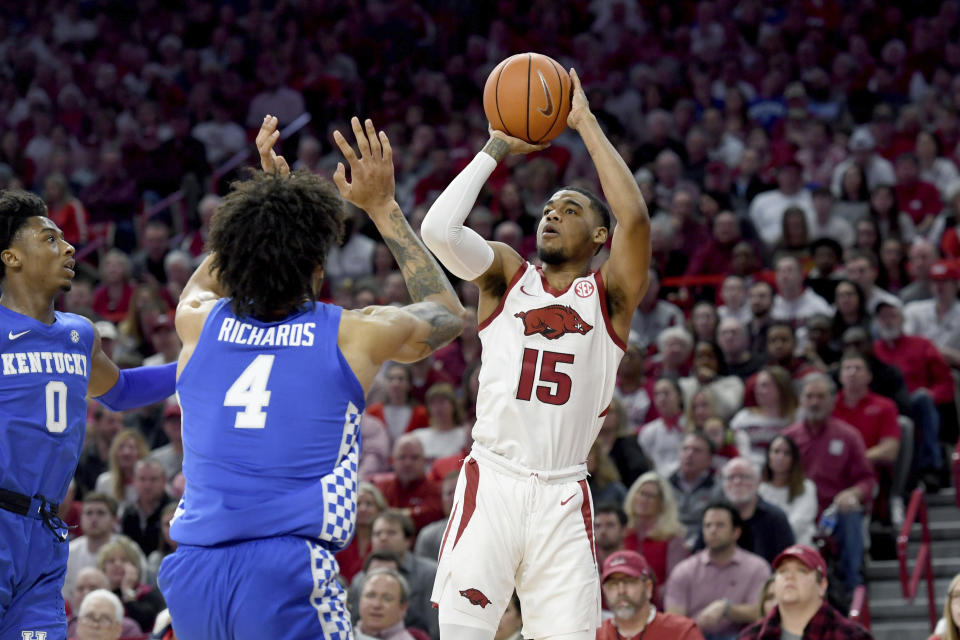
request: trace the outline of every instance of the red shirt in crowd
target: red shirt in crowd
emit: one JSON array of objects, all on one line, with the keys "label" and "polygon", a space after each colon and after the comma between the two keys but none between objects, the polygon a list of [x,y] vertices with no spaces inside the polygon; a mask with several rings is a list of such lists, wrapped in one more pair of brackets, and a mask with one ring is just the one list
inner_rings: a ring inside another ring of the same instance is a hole
[{"label": "red shirt in crowd", "polygon": [[847,406],[844,400],[844,394],[842,390],[837,395],[833,416],[857,429],[863,438],[865,447],[869,449],[877,445],[884,438],[896,438],[899,442],[901,435],[898,419],[898,411],[894,402],[870,391],[853,407]]},{"label": "red shirt in crowd", "polygon": [[896,196],[902,210],[909,214],[915,223],[919,224],[925,217],[938,215],[943,208],[938,189],[932,184],[921,181],[917,181],[911,184],[898,184],[895,188]]},{"label": "red shirt in crowd", "polygon": [[126,282],[119,300],[111,301],[108,289],[106,285],[99,286],[94,292],[92,308],[95,313],[102,318],[116,324],[125,318],[128,312],[130,302],[134,292],[134,287]]},{"label": "red shirt in crowd", "polygon": [[402,486],[396,477],[394,472],[375,475],[371,479],[381,492],[387,502],[391,507],[410,510],[410,514],[418,531],[428,524],[444,518],[441,496],[441,485],[430,480],[425,477],[414,481],[406,486]]},{"label": "red shirt in crowd", "polygon": [[920,388],[929,389],[936,405],[953,401],[953,380],[949,366],[934,344],[925,337],[913,335],[902,335],[889,344],[879,339],[875,340],[873,346],[875,355],[884,362],[900,370],[904,377],[907,388],[912,393]]},{"label": "red shirt in crowd", "polygon": [[619,635],[613,619],[606,619],[597,631],[596,640],[656,640],[703,640],[703,635],[693,620],[679,615],[657,612],[654,617],[638,635],[630,636]]},{"label": "red shirt in crowd", "polygon": [[876,481],[873,467],[865,455],[866,449],[862,438],[857,430],[836,418],[829,417],[819,432],[814,433],[803,420],[788,427],[781,433],[792,438],[799,448],[805,473],[816,485],[820,512],[830,505],[839,492],[856,485],[865,501],[871,496]]}]

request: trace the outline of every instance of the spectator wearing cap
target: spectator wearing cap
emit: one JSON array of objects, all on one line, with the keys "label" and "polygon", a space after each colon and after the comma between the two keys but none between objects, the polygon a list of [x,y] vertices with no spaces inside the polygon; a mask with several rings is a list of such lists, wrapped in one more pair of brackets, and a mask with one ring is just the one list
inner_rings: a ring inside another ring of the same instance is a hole
[{"label": "spectator wearing cap", "polygon": [[960,302],[957,298],[960,269],[956,262],[939,261],[931,265],[928,272],[929,283],[933,298],[929,300],[920,300],[906,304],[903,311],[904,319],[904,334],[922,336],[933,342],[951,367],[960,367]]},{"label": "spectator wearing cap", "polygon": [[919,164],[916,156],[912,153],[903,153],[896,159],[896,168],[897,182],[895,188],[897,199],[901,206],[902,210],[909,214],[916,226],[918,232],[923,233],[932,225],[934,219],[942,209],[942,204],[939,192],[935,185],[921,180],[919,176]]},{"label": "spectator wearing cap", "polygon": [[739,640],[779,640],[790,637],[802,638],[806,640],[869,640],[872,636],[859,625],[844,617],[828,603],[825,596],[828,588],[826,564],[819,552],[809,546],[797,544],[785,549],[773,562],[774,574],[773,591],[777,604],[765,618],[756,622],[739,635]]},{"label": "spectator wearing cap", "polygon": [[133,485],[137,495],[136,500],[125,508],[121,516],[121,531],[138,545],[144,554],[150,554],[159,547],[161,539],[161,511],[172,500],[166,491],[167,478],[162,463],[146,459],[137,461],[134,467]]},{"label": "spectator wearing cap", "polygon": [[919,335],[905,335],[903,331],[904,322],[901,304],[897,300],[891,304],[884,302],[877,307],[875,327],[877,336],[872,346],[878,358],[901,371],[910,395],[910,414],[920,434],[919,445],[915,447],[915,465],[924,476],[924,480],[931,489],[940,484],[934,479],[942,464],[942,456],[938,442],[941,421],[937,405],[953,405],[954,386],[948,363],[932,341]]},{"label": "spectator wearing cap", "polygon": [[876,312],[879,304],[883,302],[887,304],[900,306],[899,298],[876,285],[876,281],[879,274],[879,267],[877,255],[868,250],[859,249],[849,252],[845,264],[845,270],[848,278],[860,287],[866,309],[871,314]]},{"label": "spectator wearing cap", "polygon": [[849,247],[854,244],[855,236],[853,226],[844,218],[834,213],[834,196],[826,187],[818,187],[812,191],[812,199],[814,216],[808,220],[809,238],[813,241],[820,239],[831,239],[844,247]]},{"label": "spectator wearing cap", "polygon": [[679,615],[658,612],[651,601],[655,587],[655,579],[649,565],[640,553],[623,550],[610,555],[603,564],[601,579],[603,594],[613,616],[603,622],[596,635],[596,640],[703,640],[703,635],[693,620]]},{"label": "spectator wearing cap", "polygon": [[183,448],[181,426],[181,410],[178,402],[167,399],[162,416],[162,430],[170,442],[153,450],[147,458],[159,462],[163,467],[167,478],[172,479],[181,471],[183,460]]},{"label": "spectator wearing cap", "polygon": [[727,502],[719,501],[707,505],[702,518],[702,532],[705,548],[679,564],[667,580],[664,595],[665,612],[693,618],[708,640],[724,640],[734,638],[739,631],[757,618],[756,601],[763,585],[770,574],[770,568],[766,560],[739,547],[737,541],[741,534],[743,525],[739,512]]},{"label": "spectator wearing cap", "polygon": [[783,213],[789,207],[794,206],[802,209],[808,221],[814,217],[813,203],[811,193],[808,189],[804,188],[801,179],[801,167],[793,158],[783,162],[777,170],[777,189],[758,194],[750,204],[748,215],[761,239],[767,247],[774,247],[781,239]]},{"label": "spectator wearing cap", "polygon": [[830,305],[821,297],[809,288],[804,286],[802,269],[799,261],[796,256],[789,254],[783,254],[777,258],[775,265],[775,276],[778,292],[774,299],[771,314],[775,321],[786,322],[797,328],[804,325],[807,319],[818,314],[830,315],[831,311]]},{"label": "spectator wearing cap", "polygon": [[891,185],[896,183],[896,178],[893,166],[890,162],[875,152],[876,142],[874,136],[867,127],[860,127],[853,132],[848,141],[848,146],[851,153],[851,157],[838,164],[833,173],[830,188],[835,196],[842,197],[843,192],[842,187],[845,173],[850,166],[857,165],[865,178],[867,187],[871,191],[876,187],[884,184]]},{"label": "spectator wearing cap", "polygon": [[804,379],[800,397],[801,419],[781,432],[797,443],[806,475],[816,484],[819,506],[818,515],[832,505],[836,510],[837,524],[833,534],[841,548],[840,567],[846,588],[850,593],[861,581],[860,570],[863,558],[862,511],[872,496],[876,481],[872,466],[866,456],[862,437],[854,428],[831,416],[835,403],[835,385],[827,375],[816,373]]},{"label": "spectator wearing cap", "polygon": [[898,295],[904,304],[933,298],[933,292],[931,286],[931,269],[937,258],[937,249],[930,241],[922,237],[917,237],[910,244],[908,251],[908,271],[913,280],[899,291]]}]

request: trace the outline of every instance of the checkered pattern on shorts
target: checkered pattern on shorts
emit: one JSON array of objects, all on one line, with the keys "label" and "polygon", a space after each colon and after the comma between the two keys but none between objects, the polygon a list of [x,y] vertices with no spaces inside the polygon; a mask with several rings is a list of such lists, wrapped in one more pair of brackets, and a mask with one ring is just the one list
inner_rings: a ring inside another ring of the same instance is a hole
[{"label": "checkered pattern on shorts", "polygon": [[339,569],[332,553],[320,545],[307,541],[314,587],[309,600],[317,613],[326,640],[352,640],[353,636],[351,628],[350,618],[346,605],[346,594],[336,579]]},{"label": "checkered pattern on shorts", "polygon": [[323,495],[324,521],[320,539],[328,543],[337,551],[347,546],[354,533],[356,522],[356,504],[358,495],[358,470],[360,446],[360,424],[361,414],[353,403],[349,403],[345,416],[344,428],[337,462],[332,472],[322,478],[321,483]]}]

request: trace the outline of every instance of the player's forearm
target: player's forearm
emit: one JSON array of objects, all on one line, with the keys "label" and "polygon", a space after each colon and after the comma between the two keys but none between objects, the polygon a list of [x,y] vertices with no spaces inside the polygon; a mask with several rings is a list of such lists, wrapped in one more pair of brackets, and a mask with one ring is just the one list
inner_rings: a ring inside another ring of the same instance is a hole
[{"label": "player's forearm", "polygon": [[649,213],[635,178],[625,162],[603,132],[595,117],[591,115],[580,127],[578,131],[597,170],[604,196],[609,204],[613,215],[619,225],[649,225]]},{"label": "player's forearm", "polygon": [[449,271],[459,278],[472,281],[483,275],[494,260],[494,252],[480,235],[463,225],[483,186],[496,167],[497,161],[508,144],[493,137],[490,142],[455,178],[444,190],[430,208],[421,225],[421,237],[428,248]]},{"label": "player's forearm", "polygon": [[432,301],[441,304],[457,316],[461,316],[464,310],[452,286],[439,265],[413,231],[396,202],[392,201],[373,211],[367,211],[398,264],[413,302]]}]

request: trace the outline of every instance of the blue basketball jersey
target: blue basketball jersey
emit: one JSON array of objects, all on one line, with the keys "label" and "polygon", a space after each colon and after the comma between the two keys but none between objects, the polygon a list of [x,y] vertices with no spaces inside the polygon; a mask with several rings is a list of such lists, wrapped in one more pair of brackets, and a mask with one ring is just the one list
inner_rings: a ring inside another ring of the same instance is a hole
[{"label": "blue basketball jersey", "polygon": [[364,390],[338,347],[337,340],[342,309],[317,302],[278,322],[261,322],[251,318],[239,318],[232,312],[229,299],[221,299],[207,317],[195,350],[178,378],[177,391],[182,410],[185,493],[171,527],[171,536],[182,544],[209,546],[226,542],[294,534],[314,539],[337,551],[349,543],[355,528],[360,437],[359,422],[364,406]]},{"label": "blue basketball jersey", "polygon": [[65,496],[77,465],[85,434],[88,384],[94,336],[92,325],[88,320],[75,314],[55,312],[55,323],[50,325],[0,306],[0,442],[0,488],[30,496],[41,495],[53,502],[60,502]]}]

